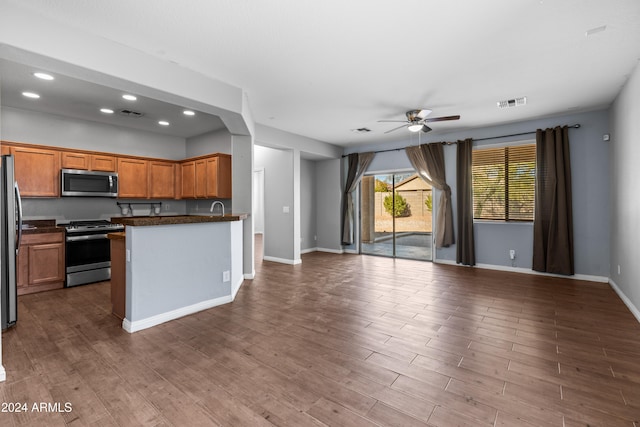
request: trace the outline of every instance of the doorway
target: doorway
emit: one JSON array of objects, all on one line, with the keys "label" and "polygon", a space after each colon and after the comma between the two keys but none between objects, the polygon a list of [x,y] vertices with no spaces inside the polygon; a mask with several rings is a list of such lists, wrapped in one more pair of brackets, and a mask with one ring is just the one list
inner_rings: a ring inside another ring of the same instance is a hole
[{"label": "doorway", "polygon": [[428,261],[432,260],[433,235],[432,224],[432,188],[414,172],[396,172],[364,176],[361,183],[361,253],[366,254]]},{"label": "doorway", "polygon": [[265,187],[264,177],[265,178],[264,168],[259,168],[253,171],[253,210],[252,214],[254,222],[254,235],[255,245],[254,256],[257,264],[261,262],[263,257],[263,244],[265,228],[265,207],[264,205],[265,199],[264,195]]}]

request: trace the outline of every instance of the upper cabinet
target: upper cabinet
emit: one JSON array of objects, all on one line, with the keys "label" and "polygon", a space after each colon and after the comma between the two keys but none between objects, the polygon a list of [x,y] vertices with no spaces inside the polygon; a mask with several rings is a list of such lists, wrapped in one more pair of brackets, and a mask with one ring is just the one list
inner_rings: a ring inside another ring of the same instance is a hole
[{"label": "upper cabinet", "polygon": [[53,147],[2,141],[2,154],[11,154],[15,156],[15,174],[23,197],[60,197],[60,169],[74,169],[94,171],[118,172],[119,198],[158,199],[186,199],[231,198],[232,186],[231,155],[219,153],[178,161],[137,157],[119,156],[114,154],[77,150],[62,149]]},{"label": "upper cabinet", "polygon": [[92,154],[90,157],[90,170],[97,171],[116,172],[116,160],[115,156],[104,155]]},{"label": "upper cabinet", "polygon": [[179,197],[184,199],[187,198],[195,198],[195,161],[189,161],[183,162],[179,165],[179,178],[180,186]]},{"label": "upper cabinet", "polygon": [[148,187],[147,183],[148,175],[149,161],[135,158],[131,158],[119,157],[117,161],[118,171],[119,193],[118,197],[125,198],[148,198]]},{"label": "upper cabinet", "polygon": [[61,152],[61,158],[62,168],[67,169],[75,169],[101,171],[114,172],[116,169],[116,160],[115,156],[74,152],[66,151]]},{"label": "upper cabinet", "polygon": [[15,177],[20,189],[21,195],[25,197],[59,197],[60,193],[60,152],[56,150],[20,147],[11,147],[11,153],[14,157],[15,165]]},{"label": "upper cabinet", "polygon": [[154,161],[149,161],[149,176],[148,180],[149,194],[149,198],[162,199],[174,199],[176,194],[175,187],[175,163],[171,162],[152,160]]},{"label": "upper cabinet", "polygon": [[180,186],[181,190],[179,195],[182,199],[205,198],[231,198],[231,189],[232,185],[231,174],[231,156],[224,154],[217,154],[209,156],[181,162],[180,166]]},{"label": "upper cabinet", "polygon": [[231,163],[231,156],[227,155],[217,155],[210,158],[206,159],[207,177],[207,197],[218,198],[231,198],[232,192]]}]

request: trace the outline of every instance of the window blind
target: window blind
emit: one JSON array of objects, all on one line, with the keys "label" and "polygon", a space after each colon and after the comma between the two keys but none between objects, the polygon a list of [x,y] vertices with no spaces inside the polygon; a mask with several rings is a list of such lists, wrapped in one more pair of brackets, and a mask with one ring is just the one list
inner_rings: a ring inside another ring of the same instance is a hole
[{"label": "window blind", "polygon": [[477,149],[473,151],[472,163],[474,219],[499,220],[532,221],[534,213],[535,177],[535,144],[529,144],[496,148]]}]

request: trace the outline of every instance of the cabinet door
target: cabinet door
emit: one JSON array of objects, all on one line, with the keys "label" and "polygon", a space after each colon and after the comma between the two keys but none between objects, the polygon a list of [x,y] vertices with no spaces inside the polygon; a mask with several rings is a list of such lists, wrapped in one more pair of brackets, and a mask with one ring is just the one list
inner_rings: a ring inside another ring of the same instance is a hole
[{"label": "cabinet door", "polygon": [[91,155],[90,169],[96,171],[100,171],[115,172],[116,168],[116,159],[114,156],[98,155]]},{"label": "cabinet door", "polygon": [[205,159],[195,160],[195,198],[207,198],[207,165]]},{"label": "cabinet door", "polygon": [[195,198],[195,161],[188,161],[180,164],[181,173],[180,186],[180,198],[185,199]]},{"label": "cabinet door", "polygon": [[73,169],[88,170],[90,167],[90,156],[87,154],[63,151],[61,154],[61,162],[62,168],[67,169]]},{"label": "cabinet door", "polygon": [[159,198],[170,199],[175,197],[175,167],[174,163],[157,161],[149,161],[149,198]]},{"label": "cabinet door", "polygon": [[207,197],[224,198],[231,198],[231,158],[224,156],[217,156],[206,159],[207,165]]},{"label": "cabinet door", "polygon": [[148,198],[148,187],[147,183],[148,171],[148,161],[144,160],[129,158],[118,158],[118,166],[119,198]]},{"label": "cabinet door", "polygon": [[15,178],[19,185],[22,197],[58,197],[60,193],[60,152],[55,150],[38,149],[34,148],[12,147],[11,152],[15,158]]},{"label": "cabinet door", "polygon": [[19,295],[23,294],[28,287],[29,275],[29,255],[28,251],[29,247],[25,245],[21,245],[18,253],[17,260],[17,291]]},{"label": "cabinet door", "polygon": [[65,276],[64,257],[64,243],[52,243],[50,244],[42,244],[29,246],[28,255],[29,253],[29,286],[46,284],[44,283],[60,282],[64,281]]}]

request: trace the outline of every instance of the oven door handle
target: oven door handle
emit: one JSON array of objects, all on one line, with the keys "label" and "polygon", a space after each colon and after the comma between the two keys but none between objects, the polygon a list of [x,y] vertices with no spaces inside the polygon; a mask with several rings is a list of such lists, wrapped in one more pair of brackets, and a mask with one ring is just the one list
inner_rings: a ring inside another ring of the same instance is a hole
[{"label": "oven door handle", "polygon": [[71,236],[66,236],[66,241],[69,242],[85,241],[90,240],[98,240],[107,239],[107,234],[95,234],[91,235]]}]

